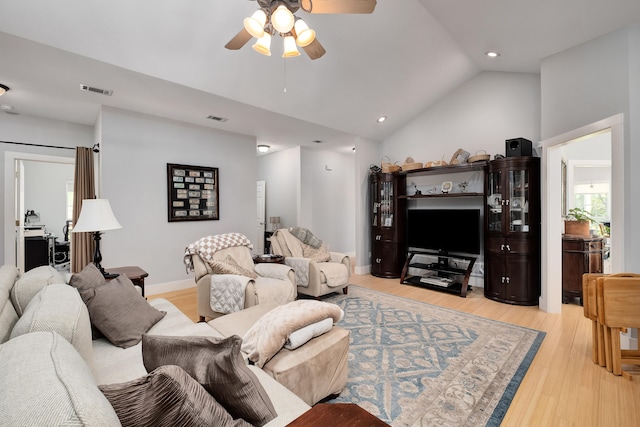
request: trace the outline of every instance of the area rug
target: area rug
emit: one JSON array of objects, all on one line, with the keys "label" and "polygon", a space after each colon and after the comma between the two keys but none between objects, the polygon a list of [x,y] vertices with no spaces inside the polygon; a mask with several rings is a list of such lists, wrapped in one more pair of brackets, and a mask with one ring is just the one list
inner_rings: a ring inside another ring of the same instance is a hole
[{"label": "area rug", "polygon": [[331,403],[356,403],[391,426],[499,426],[515,393],[543,340],[545,333],[351,285],[347,295],[333,295],[324,300],[340,305],[346,315],[339,325],[350,331],[349,374],[346,388],[337,398],[327,401]]}]

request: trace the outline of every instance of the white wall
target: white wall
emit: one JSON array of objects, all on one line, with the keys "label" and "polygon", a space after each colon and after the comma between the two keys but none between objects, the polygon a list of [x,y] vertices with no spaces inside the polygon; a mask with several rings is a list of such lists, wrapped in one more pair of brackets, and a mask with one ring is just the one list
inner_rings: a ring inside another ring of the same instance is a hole
[{"label": "white wall", "polygon": [[460,147],[473,154],[482,149],[489,154],[505,154],[505,140],[520,137],[536,142],[540,139],[540,76],[536,74],[494,72],[482,72],[472,78],[446,97],[419,115],[411,122],[385,140],[382,145],[383,154],[402,164],[407,156],[411,156],[416,162],[425,162],[443,159],[449,162],[454,152]]},{"label": "white wall", "polygon": [[[266,189],[266,218],[273,216],[280,216],[280,226],[284,228],[297,225],[299,196],[300,190],[300,146],[272,153],[258,157],[258,180],[264,180]],[[270,230],[268,222],[265,229]]]},{"label": "white wall", "polygon": [[356,246],[355,237],[355,202],[353,197],[355,191],[353,178],[355,167],[354,154],[343,154],[317,149],[302,147],[301,154],[301,212],[298,225],[310,229],[317,237],[326,242],[330,250],[354,255]]},{"label": "white wall", "polygon": [[542,74],[541,82],[542,110],[541,130],[544,138],[551,138],[621,113],[624,119],[623,141],[624,195],[622,193],[624,221],[624,246],[621,254],[624,258],[623,262],[625,271],[640,271],[640,260],[635,254],[640,253],[640,228],[632,222],[640,211],[640,171],[638,166],[640,159],[640,23],[612,33],[544,59],[541,66]]},{"label": "white wall", "polygon": [[[255,231],[257,163],[254,138],[219,131],[111,108],[103,108],[101,121],[102,135],[100,156],[102,164],[103,191],[100,197],[109,199],[115,215],[124,229],[106,232],[102,241],[103,266],[139,265],[150,274],[145,283],[152,284],[178,282],[193,284],[193,275],[187,276],[183,263],[184,247],[201,237],[228,232],[239,232],[252,237]],[[184,164],[219,168],[220,221],[208,221],[168,222],[167,193],[167,163]],[[156,293],[151,286],[150,293]]]}]

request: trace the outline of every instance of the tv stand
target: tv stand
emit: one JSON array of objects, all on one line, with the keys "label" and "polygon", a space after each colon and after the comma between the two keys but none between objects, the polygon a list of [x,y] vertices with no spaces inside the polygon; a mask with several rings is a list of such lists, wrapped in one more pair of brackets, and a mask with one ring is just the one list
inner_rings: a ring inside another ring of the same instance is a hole
[{"label": "tv stand", "polygon": [[[401,274],[400,283],[424,287],[430,289],[456,294],[462,297],[466,297],[467,293],[471,288],[468,284],[469,278],[477,257],[466,256],[453,254],[444,254],[441,252],[418,249],[408,251],[407,258]],[[413,259],[417,256],[436,258],[437,262],[419,262]],[[415,270],[422,270],[421,274],[415,271]],[[412,269],[413,273],[409,271]]]}]

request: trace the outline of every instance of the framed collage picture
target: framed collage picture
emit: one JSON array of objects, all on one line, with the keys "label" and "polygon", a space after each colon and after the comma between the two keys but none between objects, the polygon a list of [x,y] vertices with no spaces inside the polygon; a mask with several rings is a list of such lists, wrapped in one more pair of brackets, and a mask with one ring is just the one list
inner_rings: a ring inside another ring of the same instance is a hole
[{"label": "framed collage picture", "polygon": [[219,220],[219,189],[218,168],[173,164],[167,164],[168,210],[168,222],[207,220]]}]

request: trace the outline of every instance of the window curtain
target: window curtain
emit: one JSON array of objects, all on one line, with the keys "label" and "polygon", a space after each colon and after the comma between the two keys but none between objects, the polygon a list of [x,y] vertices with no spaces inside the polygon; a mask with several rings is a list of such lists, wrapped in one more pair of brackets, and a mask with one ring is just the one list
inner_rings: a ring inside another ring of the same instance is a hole
[{"label": "window curtain", "polygon": [[[73,224],[75,224],[80,214],[83,200],[95,198],[95,188],[94,165],[93,152],[92,148],[86,147],[76,147],[76,156],[74,178]],[[81,271],[87,264],[93,260],[93,254],[95,249],[93,237],[91,233],[71,233],[71,273],[75,273]]]}]

